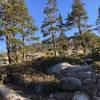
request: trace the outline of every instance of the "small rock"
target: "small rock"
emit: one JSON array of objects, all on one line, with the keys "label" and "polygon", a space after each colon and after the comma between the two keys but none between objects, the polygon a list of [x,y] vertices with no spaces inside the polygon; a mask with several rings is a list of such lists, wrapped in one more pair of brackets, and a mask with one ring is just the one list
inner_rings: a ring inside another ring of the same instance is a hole
[{"label": "small rock", "polygon": [[89,96],[89,95],[86,94],[86,93],[79,91],[77,93],[76,91],[73,95],[72,99],[70,100],[91,100]]}]

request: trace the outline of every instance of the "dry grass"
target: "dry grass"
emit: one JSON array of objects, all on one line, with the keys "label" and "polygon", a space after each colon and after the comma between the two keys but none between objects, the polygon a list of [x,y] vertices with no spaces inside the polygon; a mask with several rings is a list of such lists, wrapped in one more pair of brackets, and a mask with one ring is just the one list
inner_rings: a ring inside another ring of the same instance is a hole
[{"label": "dry grass", "polygon": [[46,82],[44,83],[51,82],[57,82],[58,80],[54,77],[56,76],[51,75],[47,75],[42,73],[40,74],[27,75],[23,74],[25,75],[22,75],[23,80],[28,82],[29,83],[34,82],[36,83],[39,82],[37,83],[42,82]]}]

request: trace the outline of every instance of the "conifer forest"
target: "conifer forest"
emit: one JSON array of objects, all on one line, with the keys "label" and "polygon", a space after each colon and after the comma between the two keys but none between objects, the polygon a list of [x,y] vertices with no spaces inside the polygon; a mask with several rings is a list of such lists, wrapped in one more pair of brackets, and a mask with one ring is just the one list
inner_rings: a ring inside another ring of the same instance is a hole
[{"label": "conifer forest", "polygon": [[100,1],[98,0],[0,0],[0,100],[100,100]]}]

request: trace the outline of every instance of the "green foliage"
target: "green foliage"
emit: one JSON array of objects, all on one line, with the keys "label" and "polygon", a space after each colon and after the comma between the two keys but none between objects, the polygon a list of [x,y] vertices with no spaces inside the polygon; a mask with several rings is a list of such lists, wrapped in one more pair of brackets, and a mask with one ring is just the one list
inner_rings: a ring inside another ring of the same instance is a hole
[{"label": "green foliage", "polygon": [[53,33],[55,33],[57,28],[56,29],[56,25],[55,25],[57,21],[55,16],[57,12],[56,13],[57,9],[56,11],[57,7],[56,9],[57,4],[56,6],[56,0],[49,0],[47,4],[47,6],[48,7],[44,8],[44,14],[46,15],[44,19],[43,23],[41,27],[41,32],[42,32],[44,37],[47,37],[49,34],[49,37],[52,33],[52,31],[55,31]]},{"label": "green foliage", "polygon": [[87,31],[90,27],[91,26],[87,24],[88,17],[86,11],[84,7],[84,4],[80,1],[82,0],[74,0],[72,7],[72,10],[70,14],[68,14],[66,25],[67,30],[71,30],[73,28],[77,28],[78,30],[78,32],[75,32],[76,37],[79,35],[81,35],[81,41],[77,41],[75,42],[80,42],[80,44],[82,48],[84,53],[86,52],[85,49],[85,44],[83,40],[83,36],[82,38],[83,35],[82,34]]},{"label": "green foliage", "polygon": [[77,45],[77,48],[79,46],[82,41],[83,41],[85,45],[85,49],[87,49],[91,51],[94,47],[96,47],[100,46],[100,40],[98,36],[94,33],[91,31],[87,31],[85,32],[81,35],[75,37],[76,41],[79,41],[74,45]]},{"label": "green foliage", "polygon": [[[99,53],[94,53],[94,51],[97,52],[96,50],[92,50],[94,48],[96,48],[100,46],[100,37],[96,36],[93,32],[88,30],[89,27],[90,29],[90,25],[87,25],[87,22],[88,18],[87,13],[84,7],[84,3],[81,2],[81,0],[74,0],[73,4],[72,5],[72,10],[68,15],[67,20],[66,18],[66,23],[64,23],[63,18],[60,13],[58,16],[57,1],[58,0],[48,0],[47,5],[44,9],[44,19],[41,27],[41,31],[43,35],[44,39],[44,40],[41,44],[41,47],[37,47],[35,50],[36,45],[38,45],[40,44],[32,45],[32,43],[37,42],[38,42],[39,38],[35,36],[35,30],[36,32],[38,28],[35,25],[35,20],[30,16],[26,5],[24,0],[0,0],[0,6],[1,10],[0,15],[0,39],[5,38],[4,41],[5,39],[7,50],[7,54],[9,59],[12,59],[17,62],[17,60],[19,57],[20,56],[22,57],[23,55],[23,59],[25,58],[25,54],[30,53],[30,52],[33,53],[32,51],[49,51],[51,52],[53,48],[55,54],[56,56],[56,51],[60,52],[61,56],[65,56],[69,45],[68,46],[68,42],[70,44],[67,37],[65,33],[67,30],[71,30],[73,28],[77,28],[78,30],[73,38],[73,46],[72,49],[74,50],[72,51],[81,49],[86,50],[88,49],[93,51],[93,55],[95,55]],[[100,12],[100,8],[99,6],[98,12],[98,16],[96,25],[99,26],[100,23],[99,18]],[[99,29],[99,27],[96,28]],[[42,48],[41,49],[41,50],[38,49]]]},{"label": "green foliage", "polygon": [[[58,22],[58,26],[57,24],[58,28],[60,34],[58,38],[58,42],[57,40],[58,44],[57,42],[58,45],[57,45],[62,54],[64,57],[65,53],[65,52],[67,49],[68,44],[66,43],[68,42],[67,37],[64,32],[66,31],[63,21],[63,19],[61,15],[60,13],[59,16],[57,20]],[[60,50],[60,49],[61,49],[62,50]]]},{"label": "green foliage", "polygon": [[[28,43],[28,41],[25,41],[31,39],[31,41],[37,40],[37,38],[35,38],[34,34],[36,33],[34,33],[37,29],[37,28],[34,23],[35,22],[32,17],[31,18],[29,14],[24,0],[18,1],[20,0],[12,0],[5,2],[1,3],[1,4],[3,7],[4,12],[0,21],[1,31],[0,29],[0,34],[4,36],[6,41],[7,52],[9,60],[10,64],[11,63],[11,54],[12,54],[17,57],[13,58],[12,59],[15,59],[17,62],[18,57],[17,59],[18,53],[17,55],[18,51],[18,48],[21,46],[25,46],[25,43]],[[22,39],[17,37],[18,35],[22,36]],[[13,17],[12,15],[13,13]],[[24,41],[23,39],[24,37]]]},{"label": "green foliage", "polygon": [[56,25],[57,25],[57,7],[56,0],[48,0],[47,6],[44,10],[45,17],[43,23],[42,21],[41,31],[44,37],[48,39],[45,40],[48,41],[53,44],[53,48],[55,56],[56,56],[56,45],[55,40],[56,34],[58,29]]},{"label": "green foliage", "polygon": [[79,0],[74,0],[74,2],[72,6],[72,12],[68,15],[67,19],[67,23],[66,24],[69,30],[70,29],[74,27],[77,27],[79,30],[79,34],[81,30],[81,28],[85,28],[86,29],[87,28],[87,24],[86,24],[88,17],[86,12],[84,8],[84,4],[80,2],[82,1]]}]

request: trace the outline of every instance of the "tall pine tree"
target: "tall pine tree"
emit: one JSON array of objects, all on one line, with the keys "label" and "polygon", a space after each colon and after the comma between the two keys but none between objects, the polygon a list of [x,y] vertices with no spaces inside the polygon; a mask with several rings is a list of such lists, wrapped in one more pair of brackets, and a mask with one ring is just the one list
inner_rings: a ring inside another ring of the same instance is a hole
[{"label": "tall pine tree", "polygon": [[62,51],[63,57],[65,54],[66,49],[67,51],[67,37],[64,32],[66,31],[65,27],[62,16],[61,15],[60,13],[57,20],[58,22],[58,26],[57,24],[58,28],[60,34],[58,39],[59,43],[58,43],[60,48]]},{"label": "tall pine tree", "polygon": [[57,25],[56,27],[57,21],[57,1],[55,0],[49,0],[47,4],[47,6],[44,10],[45,17],[43,23],[41,27],[41,32],[42,32],[44,37],[48,37],[46,40],[52,43],[54,54],[56,56],[57,56],[56,51],[56,43],[55,39],[57,30]]},{"label": "tall pine tree", "polygon": [[12,61],[11,56],[11,47],[10,43],[11,33],[10,26],[11,28],[11,20],[12,16],[11,18],[12,14],[12,9],[13,11],[12,4],[11,6],[7,0],[3,0],[6,2],[1,2],[2,4],[0,5],[2,5],[4,9],[4,13],[2,19],[2,24],[3,22],[2,27],[1,29],[3,30],[1,30],[5,38],[6,42],[6,46],[8,59],[9,63],[13,62]]},{"label": "tall pine tree", "polygon": [[36,40],[38,39],[34,36],[34,32],[37,30],[37,26],[36,28],[34,21],[35,22],[33,18],[29,15],[28,10],[24,1],[25,0],[23,0],[19,3],[21,7],[20,10],[19,17],[20,15],[19,22],[20,20],[19,27],[19,31],[21,35],[22,39],[22,57],[24,61],[25,59],[25,55],[26,43],[27,41],[25,40],[32,40],[30,41]]},{"label": "tall pine tree", "polygon": [[[17,55],[18,44],[21,43],[23,44],[23,40],[22,42],[19,38],[17,38],[18,33],[19,34],[23,36],[23,32],[29,36],[29,30],[31,34],[33,34],[33,33],[35,30],[35,26],[32,20],[32,18],[30,18],[27,8],[25,4],[25,1],[23,0],[19,1],[21,0],[4,0],[6,1],[2,3],[3,9],[4,7],[4,12],[3,16],[1,20],[3,24],[2,23],[1,29],[1,33],[4,34],[6,42],[7,53],[9,62],[10,63],[11,63],[13,59],[13,61],[18,61],[18,56],[17,58],[18,53]],[[27,32],[25,31],[28,30]],[[30,35],[32,36],[34,35]]]},{"label": "tall pine tree", "polygon": [[[90,25],[87,24],[88,17],[86,11],[84,7],[84,4],[80,1],[82,0],[74,0],[74,2],[72,6],[72,12],[68,15],[67,22],[67,27],[68,29],[77,28],[78,30],[78,34],[76,35],[81,35],[85,32],[87,31],[90,26]],[[84,40],[82,37],[81,41],[82,39],[81,44],[81,45],[83,49],[83,50],[85,54],[85,47]]]}]

